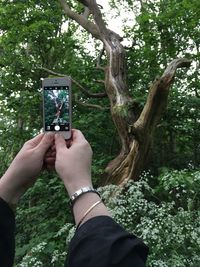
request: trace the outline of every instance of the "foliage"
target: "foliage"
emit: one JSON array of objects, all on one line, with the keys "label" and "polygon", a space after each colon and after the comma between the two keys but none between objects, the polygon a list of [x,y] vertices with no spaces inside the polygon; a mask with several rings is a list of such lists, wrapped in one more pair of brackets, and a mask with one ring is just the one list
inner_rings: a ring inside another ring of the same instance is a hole
[{"label": "foliage", "polygon": [[[130,26],[124,18],[124,38],[133,44],[126,51],[129,90],[140,111],[144,105],[150,83],[157,75],[161,75],[165,67],[173,58],[185,56],[193,59],[193,66],[184,81],[184,85],[180,86],[179,78],[183,79],[182,72],[178,71],[178,76],[170,93],[168,108],[156,130],[149,163],[146,169],[152,169],[154,176],[145,174],[142,180],[134,184],[129,183],[124,191],[112,185],[100,189],[105,200],[117,221],[127,229],[142,237],[151,249],[149,267],[188,266],[199,266],[200,227],[199,222],[199,171],[182,169],[190,167],[199,167],[200,159],[199,147],[200,141],[200,117],[199,46],[199,0],[140,1],[141,5],[132,0],[110,0],[112,7],[118,9],[118,16],[124,10],[132,11],[136,23]],[[0,172],[3,173],[24,142],[40,131],[42,124],[42,101],[40,89],[40,78],[50,76],[41,66],[71,76],[92,93],[104,91],[103,84],[93,80],[104,80],[104,73],[96,69],[96,58],[102,48],[100,44],[91,42],[89,48],[85,48],[88,37],[77,24],[64,17],[58,1],[24,1],[18,0],[14,1],[0,0],[0,132],[1,136],[0,155],[1,164]],[[65,241],[67,236],[67,247],[74,230],[72,216],[68,206],[68,200],[65,190],[55,174],[44,172],[33,188],[29,190],[22,200],[17,212],[16,267],[51,266],[59,267],[63,265],[66,250]],[[74,82],[73,87],[73,127],[81,129],[91,144],[94,152],[92,172],[96,186],[104,184],[105,178],[104,170],[106,165],[119,151],[120,146],[118,135],[109,113],[109,109],[101,110],[88,109],[76,102],[75,96],[84,103],[96,104],[109,108],[109,99],[91,99],[83,94]],[[73,9],[82,13],[82,6],[74,1],[68,1]],[[126,115],[127,107],[122,107],[121,112]],[[92,44],[95,48],[95,53],[90,52]],[[102,63],[107,63],[103,56]],[[177,170],[170,171],[171,166]],[[117,197],[112,196],[116,190]]]},{"label": "foliage", "polygon": [[[151,169],[154,173],[158,174],[160,166],[165,166],[178,169],[185,168],[191,163],[198,168],[200,162],[199,145],[200,142],[199,137],[200,125],[199,120],[200,116],[199,109],[200,88],[199,79],[199,64],[200,56],[199,29],[200,21],[198,11],[200,4],[198,0],[191,1],[187,0],[176,1],[172,0],[162,1],[146,0],[148,1],[118,0],[110,0],[111,7],[116,10],[117,15],[123,17],[122,9],[128,11],[130,15],[124,17],[124,42],[127,47],[126,51],[128,80],[128,84],[129,90],[134,100],[138,103],[139,111],[141,111],[146,101],[149,87],[151,83],[157,76],[161,76],[166,67],[172,59],[180,57],[186,57],[193,60],[192,68],[187,72],[187,76],[181,71],[177,71],[177,76],[171,89],[167,109],[156,130],[149,162],[147,169]],[[131,16],[133,23],[128,22]]]},{"label": "foliage", "polygon": [[[170,95],[167,110],[156,131],[152,150],[151,161],[149,167],[156,172],[158,166],[162,165],[174,168],[185,168],[191,161],[193,165],[198,167],[200,162],[199,153],[199,134],[200,127],[199,120],[200,116],[199,109],[199,103],[200,89],[198,75],[199,77],[199,69],[198,67],[200,58],[199,49],[199,21],[198,9],[200,4],[198,0],[192,1],[186,0],[176,1],[172,0],[162,1],[146,1],[141,4],[136,5],[134,1],[126,1],[121,2],[132,7],[132,11],[136,21],[133,27],[125,24],[125,37],[132,41],[133,45],[127,52],[127,58],[129,74],[128,77],[130,90],[134,98],[143,106],[146,100],[149,84],[155,79],[156,75],[161,75],[166,66],[172,59],[180,57],[185,57],[193,59],[193,66],[188,73],[187,77],[183,77],[181,72],[176,73],[178,77],[185,80],[181,86],[179,79],[175,80],[173,88],[170,91]],[[111,1],[116,7],[119,1]]]},{"label": "foliage", "polygon": [[[82,34],[82,30],[73,22],[64,16],[61,8],[57,1],[53,1],[50,5],[48,1],[5,1],[0,1],[1,14],[0,27],[1,31],[0,40],[1,91],[0,96],[0,131],[2,138],[0,156],[2,161],[1,172],[2,174],[23,142],[39,132],[42,126],[42,102],[40,88],[40,77],[47,77],[48,73],[39,67],[45,67],[71,76],[91,92],[98,92],[104,90],[103,84],[94,82],[94,80],[104,80],[104,73],[95,68],[97,56],[101,48],[98,42],[94,44],[95,54],[89,51],[93,43],[86,50],[85,45],[88,35]],[[133,45],[127,51],[128,86],[133,99],[138,104],[138,114],[144,105],[150,82],[154,80],[156,75],[161,75],[163,70],[171,59],[181,56],[186,56],[194,60],[193,68],[185,80],[185,84],[182,88],[178,78],[170,95],[168,107],[163,119],[156,130],[151,157],[147,168],[153,170],[157,175],[160,167],[165,166],[179,169],[187,167],[190,162],[198,168],[200,162],[199,153],[199,106],[199,41],[198,36],[199,28],[199,18],[198,13],[199,1],[180,0],[175,3],[171,0],[165,1],[147,1],[141,6],[133,1],[122,1],[112,0],[112,8],[118,9],[119,13],[121,9],[132,11],[135,18],[135,25],[130,25],[124,22],[125,39],[133,41]],[[82,93],[77,85],[73,83],[73,126],[81,129],[92,144],[94,152],[94,171],[101,183],[103,170],[109,161],[116,156],[120,149],[118,136],[108,111],[92,110],[82,106],[76,102],[75,96],[84,103],[96,104],[109,108],[109,99],[90,99]],[[81,12],[81,5],[72,0],[70,4],[76,11]],[[124,106],[120,111],[126,115],[128,109]],[[183,80],[182,72],[178,72],[178,76]],[[101,63],[106,63],[104,57]],[[12,131],[12,140],[9,139]],[[180,16],[174,16],[175,12]]]},{"label": "foliage", "polygon": [[[162,266],[165,267],[183,267],[198,266],[199,262],[200,244],[200,225],[199,218],[200,214],[198,209],[200,204],[200,170],[189,170],[175,171],[165,169],[159,177],[153,177],[148,173],[144,173],[142,179],[136,183],[130,182],[123,189],[113,185],[109,185],[98,189],[115,220],[127,230],[142,238],[146,244],[150,247],[150,253],[147,266],[152,267]],[[28,247],[24,249],[25,256],[18,262],[17,267],[50,266],[62,266],[66,252],[64,239],[67,237],[67,247],[74,233],[74,228],[72,223],[68,222],[62,225],[57,215],[48,214],[50,207],[46,207],[45,224],[35,226],[34,232],[39,233],[36,240],[32,239]],[[26,212],[19,214],[22,221],[27,212],[32,216],[38,214],[36,210],[38,206],[33,206],[31,210],[22,208]],[[55,223],[55,231],[52,231],[51,220]],[[62,206],[61,213],[65,216],[65,210]],[[56,203],[52,202],[51,206],[59,203],[56,199]],[[40,207],[46,203],[38,203]],[[17,252],[19,255],[20,248]]]},{"label": "foliage", "polygon": [[[56,0],[49,5],[49,1],[13,1],[0,1],[1,14],[0,27],[1,31],[0,40],[0,51],[1,55],[0,62],[0,85],[1,89],[0,96],[0,132],[2,141],[0,147],[0,158],[2,163],[0,169],[1,173],[3,173],[25,140],[29,139],[34,135],[38,133],[42,127],[42,100],[40,88],[40,79],[50,75],[40,67],[44,67],[65,74],[72,77],[94,93],[102,90],[102,85],[93,82],[93,78],[99,79],[103,79],[103,72],[97,71],[94,67],[96,63],[95,57],[83,51],[83,40],[77,32],[77,25],[64,18],[62,10]],[[73,108],[73,127],[81,129],[90,141],[94,150],[94,161],[99,163],[93,168],[95,173],[102,174],[103,170],[107,163],[118,151],[118,139],[109,113],[105,111],[88,110],[75,102],[75,95],[84,102],[90,101],[90,103],[96,104],[97,100],[90,100],[82,94],[76,84],[72,84]],[[108,106],[108,99],[102,99],[100,104]],[[80,5],[76,5],[72,2],[73,8],[80,9]],[[12,17],[12,21],[7,19]]]},{"label": "foliage", "polygon": [[199,205],[199,198],[200,172],[188,170],[176,171],[165,170],[162,175],[158,176],[158,181],[156,185],[152,186],[147,181],[151,180],[148,173],[145,173],[142,180],[136,183],[131,182],[126,186],[125,190],[116,189],[115,197],[108,197],[108,194],[113,195],[113,187],[106,191],[108,203],[116,220],[128,230],[142,238],[150,246],[150,255],[148,261],[148,266],[161,266],[165,267],[172,266],[198,266],[200,249],[199,248],[200,241],[199,237],[200,232],[199,213],[198,209]]},{"label": "foliage", "polygon": [[[62,184],[56,174],[52,173],[44,173],[42,178],[38,179],[34,187],[28,190],[22,200],[22,202],[16,213],[17,229],[16,247],[18,248],[16,252],[16,262],[21,262],[28,264],[27,266],[32,266],[33,262],[37,265],[34,259],[37,259],[37,255],[40,255],[39,261],[45,262],[46,266],[51,266],[51,262],[56,258],[57,266],[59,261],[64,260],[65,256],[63,252],[65,248],[65,240],[72,225],[73,221],[71,212],[68,208],[69,204],[69,200]],[[68,227],[64,226],[67,219],[68,223]],[[63,251],[60,255],[57,251]]]}]

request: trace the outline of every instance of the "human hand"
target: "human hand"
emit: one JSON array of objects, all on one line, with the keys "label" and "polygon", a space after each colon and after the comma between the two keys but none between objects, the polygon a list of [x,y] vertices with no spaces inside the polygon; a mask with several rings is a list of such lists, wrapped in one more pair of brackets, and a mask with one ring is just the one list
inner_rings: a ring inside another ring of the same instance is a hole
[{"label": "human hand", "polygon": [[0,180],[0,196],[6,201],[11,204],[16,204],[21,196],[36,180],[37,175],[39,174],[42,169],[44,160],[44,156],[46,152],[52,144],[54,138],[54,134],[40,134],[32,139],[26,142],[13,161],[6,172]]},{"label": "human hand", "polygon": [[77,190],[83,187],[92,185],[91,178],[91,170],[92,150],[89,144],[83,135],[80,130],[72,130],[72,138],[71,143],[69,147],[67,147],[66,143],[62,135],[58,134],[55,135],[56,157],[55,168],[60,177],[64,183],[69,195],[71,195]]},{"label": "human hand", "polygon": [[49,148],[46,153],[44,157],[44,168],[49,171],[55,170],[55,166],[56,154],[55,142],[53,140],[53,144]]}]

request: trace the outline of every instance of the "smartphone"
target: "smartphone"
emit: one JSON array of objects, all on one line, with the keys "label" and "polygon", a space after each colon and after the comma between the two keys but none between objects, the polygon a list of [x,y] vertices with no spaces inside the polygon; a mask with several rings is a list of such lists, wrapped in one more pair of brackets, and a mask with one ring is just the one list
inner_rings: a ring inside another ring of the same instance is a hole
[{"label": "smartphone", "polygon": [[57,77],[55,78],[45,78],[42,80],[43,100],[43,126],[44,132],[56,132],[62,134],[65,139],[71,139],[71,81],[69,77]]}]

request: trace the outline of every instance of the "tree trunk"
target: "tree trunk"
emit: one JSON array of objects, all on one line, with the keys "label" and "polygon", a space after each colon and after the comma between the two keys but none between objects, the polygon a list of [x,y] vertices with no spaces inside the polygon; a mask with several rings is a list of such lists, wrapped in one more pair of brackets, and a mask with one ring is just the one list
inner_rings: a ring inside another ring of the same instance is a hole
[{"label": "tree trunk", "polygon": [[[166,108],[170,85],[172,84],[176,69],[180,67],[186,67],[190,65],[190,61],[183,59],[177,59],[171,62],[161,77],[155,80],[149,91],[149,94],[145,105],[139,117],[136,116],[136,109],[135,102],[126,95],[124,97],[124,92],[126,92],[125,84],[121,80],[122,74],[119,72],[115,72],[115,76],[111,74],[112,66],[112,59],[117,58],[122,60],[121,55],[123,54],[121,51],[117,50],[119,54],[114,50],[115,55],[112,54],[107,56],[110,60],[110,66],[107,71],[106,87],[108,96],[110,95],[111,101],[111,111],[112,117],[119,134],[121,140],[122,146],[120,154],[112,161],[108,165],[106,169],[108,176],[106,183],[111,183],[122,184],[130,179],[134,180],[138,180],[140,175],[146,164],[150,150],[154,131],[162,115]],[[113,98],[113,89],[115,85],[116,97]],[[106,49],[112,53],[113,53],[113,49]],[[117,91],[117,85],[121,85],[121,87]],[[118,64],[119,66],[123,64]]]},{"label": "tree trunk", "polygon": [[124,184],[128,179],[138,180],[141,172],[144,168],[149,154],[154,131],[161,117],[164,110],[166,109],[169,89],[175,75],[176,69],[182,67],[189,67],[192,62],[186,59],[176,59],[171,62],[161,77],[155,80],[150,89],[146,103],[140,115],[138,113],[138,104],[130,97],[126,82],[126,72],[125,51],[121,43],[122,39],[119,35],[107,28],[104,22],[99,8],[95,0],[79,0],[90,12],[93,17],[93,22],[83,15],[78,14],[71,10],[64,0],[59,0],[66,15],[77,22],[96,38],[103,42],[109,64],[105,68],[105,89],[110,102],[110,107],[112,118],[119,135],[121,143],[121,150],[119,155],[109,163],[106,169],[108,176],[107,183]]}]

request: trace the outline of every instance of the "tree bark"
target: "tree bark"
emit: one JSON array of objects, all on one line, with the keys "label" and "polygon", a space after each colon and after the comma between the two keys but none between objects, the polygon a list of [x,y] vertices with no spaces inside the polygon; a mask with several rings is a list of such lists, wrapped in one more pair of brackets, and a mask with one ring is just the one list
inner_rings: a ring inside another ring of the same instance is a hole
[{"label": "tree bark", "polygon": [[112,118],[120,138],[121,144],[121,150],[119,155],[109,163],[106,169],[108,176],[107,183],[124,184],[128,179],[138,180],[141,173],[145,166],[149,153],[154,131],[167,105],[168,95],[170,87],[173,82],[175,74],[177,68],[186,67],[190,67],[191,61],[184,59],[176,59],[171,62],[161,77],[156,79],[150,88],[146,103],[140,115],[138,113],[138,105],[129,94],[126,82],[126,71],[125,50],[121,43],[122,39],[119,35],[107,28],[104,22],[99,8],[95,0],[79,0],[79,2],[86,6],[90,11],[90,13],[93,17],[93,22],[89,21],[86,23],[86,18],[80,15],[69,12],[69,8],[64,0],[59,0],[67,16],[75,20],[84,28],[96,38],[103,42],[104,47],[108,61],[107,67],[105,68],[105,89],[110,102],[110,107]]},{"label": "tree bark", "polygon": [[133,119],[130,127],[129,134],[132,138],[126,146],[130,148],[125,154],[122,148],[120,155],[108,164],[106,171],[110,174],[107,182],[114,182],[120,184],[125,182],[130,179],[138,180],[139,176],[141,172],[144,168],[150,151],[154,131],[162,115],[166,108],[167,104],[168,96],[170,87],[173,82],[175,74],[177,68],[184,67],[190,67],[191,61],[184,59],[174,59],[169,65],[161,77],[156,79],[150,88],[148,97],[145,105],[142,112],[137,120]]}]

